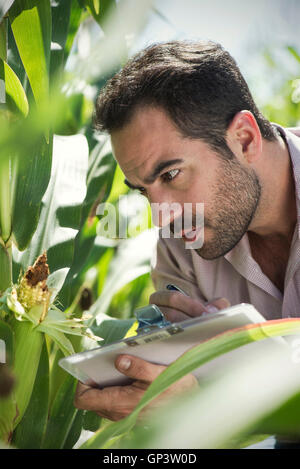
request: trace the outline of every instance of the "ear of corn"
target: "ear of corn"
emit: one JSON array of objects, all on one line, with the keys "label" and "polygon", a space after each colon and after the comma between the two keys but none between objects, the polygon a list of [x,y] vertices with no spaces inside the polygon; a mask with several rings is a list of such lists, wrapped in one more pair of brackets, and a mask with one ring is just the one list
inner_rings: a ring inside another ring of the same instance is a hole
[{"label": "ear of corn", "polygon": [[13,372],[16,380],[16,384],[13,392],[8,400],[2,400],[0,404],[1,413],[0,424],[0,436],[6,441],[10,440],[12,432],[23,418],[31,398],[35,382],[43,344],[45,345],[45,334],[53,340],[65,355],[75,353],[72,344],[65,334],[69,334],[81,336],[85,334],[93,338],[92,332],[87,332],[85,324],[86,317],[78,318],[73,318],[67,315],[50,303],[51,291],[47,286],[49,271],[46,253],[43,253],[36,261],[33,266],[30,266],[17,284],[6,291],[1,300],[1,314],[10,322],[15,338],[15,350],[13,364]]}]

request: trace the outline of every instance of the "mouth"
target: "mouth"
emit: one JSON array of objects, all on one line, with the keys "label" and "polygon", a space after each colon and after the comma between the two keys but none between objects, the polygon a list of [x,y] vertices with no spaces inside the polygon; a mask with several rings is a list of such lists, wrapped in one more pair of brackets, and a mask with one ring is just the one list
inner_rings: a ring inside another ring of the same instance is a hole
[{"label": "mouth", "polygon": [[192,230],[188,231],[189,230],[182,230],[181,235],[182,239],[186,242],[194,242],[201,236],[203,228],[202,224],[201,226],[195,227],[193,225]]}]

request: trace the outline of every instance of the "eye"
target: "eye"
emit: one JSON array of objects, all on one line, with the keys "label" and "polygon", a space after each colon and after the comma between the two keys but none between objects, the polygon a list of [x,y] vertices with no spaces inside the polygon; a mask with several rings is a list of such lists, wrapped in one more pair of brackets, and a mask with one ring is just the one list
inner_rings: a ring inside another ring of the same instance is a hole
[{"label": "eye", "polygon": [[179,174],[180,170],[178,169],[173,169],[165,173],[161,176],[163,180],[167,182],[172,180]]},{"label": "eye", "polygon": [[141,187],[140,187],[137,189],[139,193],[145,196],[147,196],[147,192],[145,188]]}]

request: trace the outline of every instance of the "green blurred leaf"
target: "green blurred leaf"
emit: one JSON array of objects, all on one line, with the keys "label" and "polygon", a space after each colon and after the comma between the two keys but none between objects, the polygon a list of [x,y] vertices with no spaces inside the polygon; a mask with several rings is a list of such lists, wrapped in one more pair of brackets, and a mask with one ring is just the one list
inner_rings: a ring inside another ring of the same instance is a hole
[{"label": "green blurred leaf", "polygon": [[1,78],[1,70],[5,69],[4,70],[4,74],[6,97],[6,103],[8,108],[13,112],[17,112],[26,117],[28,113],[29,108],[27,98],[24,90],[17,76],[7,63],[0,59],[0,80]]},{"label": "green blurred leaf", "polygon": [[60,387],[57,393],[52,407],[42,448],[45,449],[60,449],[64,447],[78,411],[74,406],[73,403],[74,396],[77,383],[75,379],[69,375],[67,377]]},{"label": "green blurred leaf", "polygon": [[37,105],[43,106],[48,102],[49,96],[49,75],[51,32],[51,15],[50,0],[15,0],[14,4],[9,12],[9,16],[13,33],[19,52],[22,61],[28,77]]},{"label": "green blurred leaf", "polygon": [[[152,383],[149,387],[139,403],[132,413],[124,419],[99,430],[96,434],[83,444],[81,448],[85,449],[90,448],[100,448],[111,439],[116,437],[120,437],[128,432],[135,425],[139,412],[153,399],[165,390],[172,384],[187,374],[211,360],[221,355],[244,345],[271,337],[300,333],[300,319],[286,319],[284,320],[276,320],[231,330],[218,335],[190,349],[164,370]],[[222,388],[220,392],[222,396]]]},{"label": "green blurred leaf", "polygon": [[300,63],[300,56],[296,49],[294,47],[288,46],[287,48],[288,50],[291,54],[296,60],[296,61]]},{"label": "green blurred leaf", "polygon": [[13,443],[17,448],[32,449],[37,449],[41,447],[42,441],[46,428],[48,417],[49,391],[49,361],[47,349],[45,341],[44,341],[40,358],[40,360],[32,393],[31,398],[25,413],[21,421],[14,432]]}]

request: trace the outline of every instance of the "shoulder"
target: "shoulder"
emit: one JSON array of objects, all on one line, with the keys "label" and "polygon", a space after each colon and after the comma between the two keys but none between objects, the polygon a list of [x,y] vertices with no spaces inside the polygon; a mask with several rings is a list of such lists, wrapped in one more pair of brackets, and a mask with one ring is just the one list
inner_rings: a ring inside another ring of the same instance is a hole
[{"label": "shoulder", "polygon": [[300,137],[300,127],[290,127],[285,129],[292,133],[298,137]]}]

